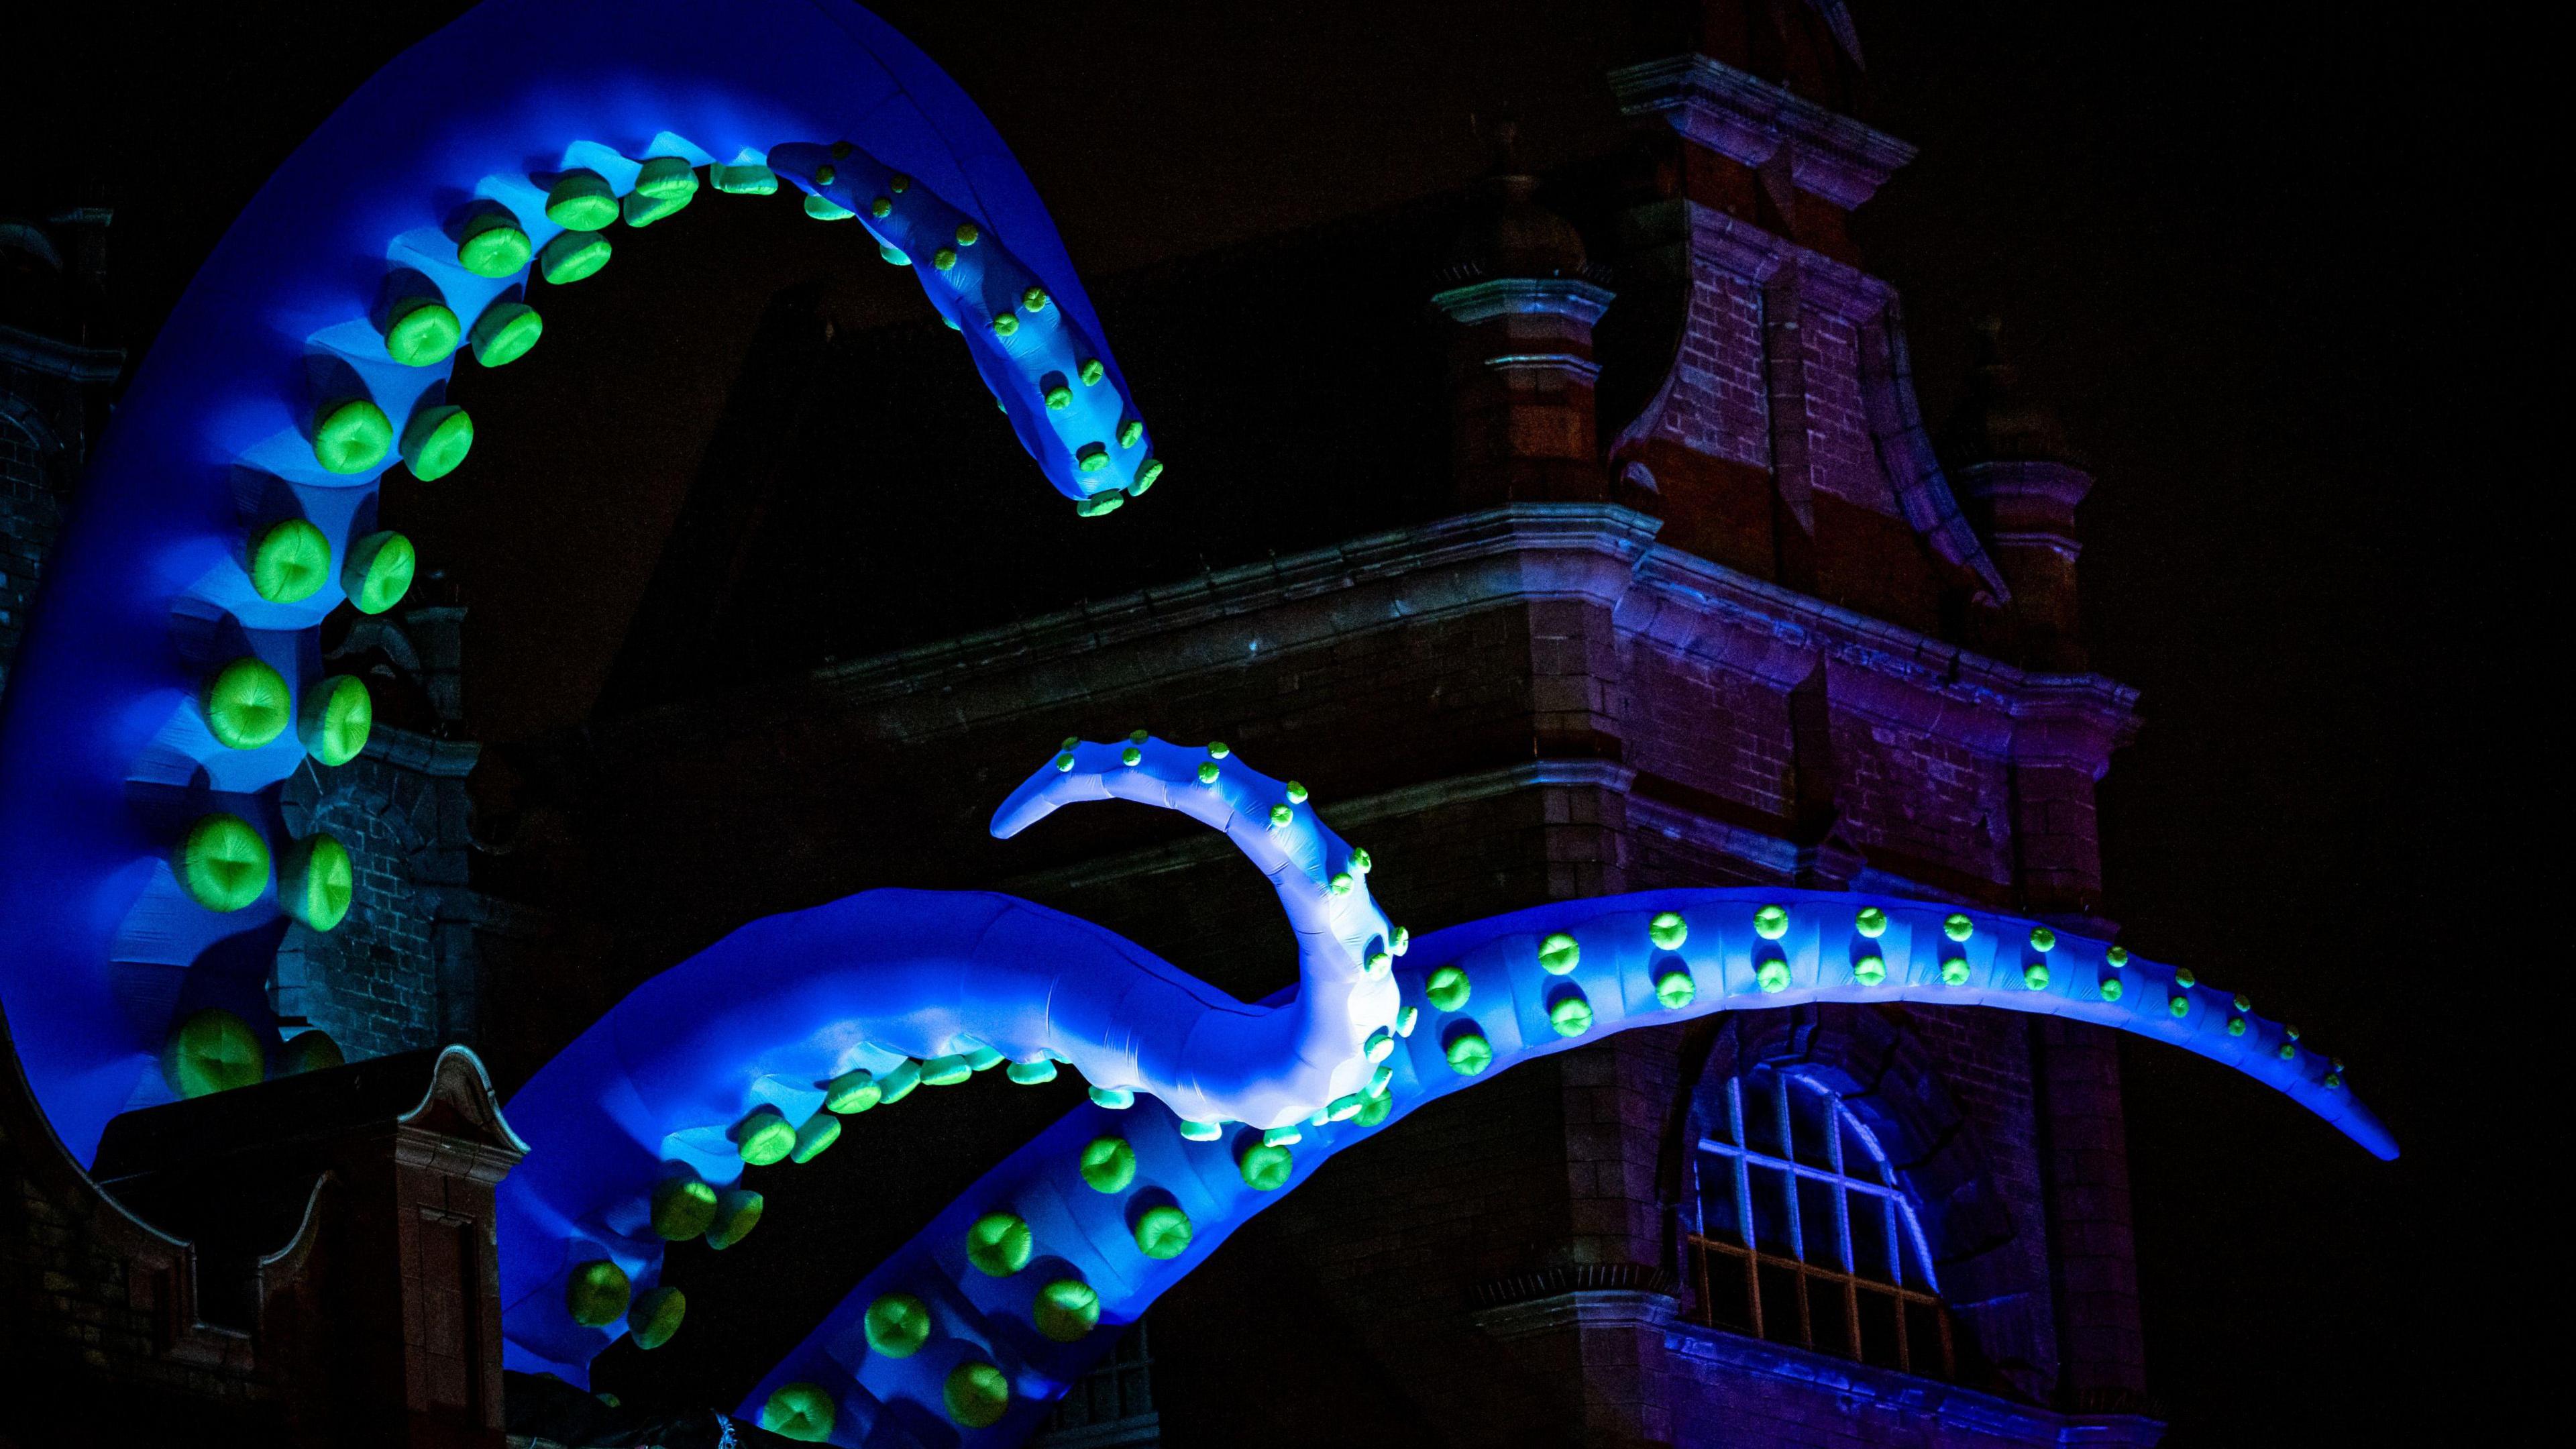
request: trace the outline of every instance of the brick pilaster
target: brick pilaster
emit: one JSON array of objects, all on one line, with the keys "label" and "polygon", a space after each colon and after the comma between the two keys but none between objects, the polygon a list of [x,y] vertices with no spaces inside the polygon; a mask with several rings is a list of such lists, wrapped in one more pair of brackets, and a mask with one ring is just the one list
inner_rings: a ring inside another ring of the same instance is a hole
[{"label": "brick pilaster", "polygon": [[2115,1039],[2107,1029],[2084,1023],[2045,1018],[2034,1025],[2034,1052],[2041,1105],[2060,1372],[2059,1395],[2062,1405],[2082,1412],[2148,1411],[2119,1066]]}]

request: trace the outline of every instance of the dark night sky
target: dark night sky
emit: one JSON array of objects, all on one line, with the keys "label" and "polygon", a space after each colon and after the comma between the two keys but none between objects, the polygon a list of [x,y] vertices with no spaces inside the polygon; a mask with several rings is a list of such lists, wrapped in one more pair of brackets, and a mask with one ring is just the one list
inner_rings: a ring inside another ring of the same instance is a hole
[{"label": "dark night sky", "polygon": [[[2513,36],[2402,10],[1980,3],[1858,6],[1884,128],[1924,148],[1859,222],[1872,265],[1904,289],[1930,415],[1956,397],[1969,317],[2002,313],[2031,386],[2055,405],[2101,480],[2085,512],[2084,605],[2097,668],[2143,689],[2147,729],[2103,787],[2109,909],[2137,948],[2239,986],[2340,1056],[2410,1150],[2383,1166],[2277,1099],[2194,1057],[2142,1048],[2127,1054],[2151,1372],[2175,1417],[2174,1447],[2481,1440],[2456,1414],[2470,1400],[2528,1391],[2512,1360],[2538,1348],[2511,1299],[2556,1300],[2564,1246],[2527,1226],[2524,1178],[2558,1156],[2501,1059],[2543,1011],[2497,1008],[2480,987],[2551,991],[2563,947],[2514,935],[2514,962],[2471,913],[2559,900],[2555,858],[2530,825],[2559,796],[2554,709],[2536,696],[2541,551],[2563,536],[2531,429],[2548,295],[2511,249],[2526,232],[2510,105],[2533,87],[2501,58]],[[905,3],[880,6],[984,103],[1051,202],[1077,262],[1094,275],[1457,186],[1483,161],[1469,117],[1512,109],[1539,164],[1596,150],[1618,125],[1598,75],[1619,54],[1617,7],[1492,0],[1477,4]],[[0,170],[27,186],[76,163],[105,166],[119,193],[112,256],[121,308],[139,339],[265,172],[366,72],[459,7],[392,0],[367,6],[87,4],[51,18],[60,40],[10,58],[0,96]],[[716,276],[635,270],[676,297],[648,315],[593,301],[636,358],[627,377],[562,381],[556,405],[601,430],[527,445],[510,497],[474,499],[480,533],[439,515],[475,607],[480,724],[497,738],[577,719],[677,499],[599,494],[644,459],[693,458],[763,299],[786,283],[852,269],[814,230],[746,224],[756,245]],[[879,268],[846,288],[860,314],[888,306]],[[578,548],[593,566],[569,581],[543,564]]]}]

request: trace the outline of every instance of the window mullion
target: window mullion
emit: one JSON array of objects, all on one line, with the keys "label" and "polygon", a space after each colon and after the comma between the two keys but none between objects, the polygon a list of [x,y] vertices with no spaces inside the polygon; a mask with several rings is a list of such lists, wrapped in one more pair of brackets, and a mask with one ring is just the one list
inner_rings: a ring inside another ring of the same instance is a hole
[{"label": "window mullion", "polygon": [[1803,1264],[1807,1259],[1802,1217],[1790,1100],[1790,1087],[1786,1078],[1775,1073],[1772,1078],[1775,1114],[1786,1166],[1790,1169],[1784,1176],[1783,1188],[1790,1235],[1791,1255]]}]

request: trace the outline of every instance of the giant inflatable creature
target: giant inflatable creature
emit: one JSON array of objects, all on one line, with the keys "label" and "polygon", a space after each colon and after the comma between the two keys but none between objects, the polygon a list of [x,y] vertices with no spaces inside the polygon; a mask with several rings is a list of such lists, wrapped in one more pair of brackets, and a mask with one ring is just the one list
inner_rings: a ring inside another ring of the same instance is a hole
[{"label": "giant inflatable creature", "polygon": [[[410,584],[413,547],[377,516],[377,480],[398,465],[426,482],[472,466],[473,419],[447,396],[455,368],[502,367],[540,343],[549,288],[614,284],[614,252],[708,192],[802,191],[805,209],[916,272],[1048,480],[1089,516],[1146,494],[1163,466],[1048,216],[991,126],[940,69],[880,21],[842,0],[494,0],[388,65],[289,158],[226,236],[157,337],[89,474],[10,685],[0,748],[0,990],[27,1076],[62,1140],[85,1161],[119,1111],[259,1080],[276,1036],[262,981],[288,919],[328,931],[349,908],[353,863],[338,841],[288,828],[280,783],[357,756],[371,723],[364,685],[323,672],[316,627],[336,607],[383,612]],[[1069,741],[996,815],[1005,836],[1072,802],[1116,798],[1177,810],[1223,831],[1273,882],[1299,944],[1299,982],[1269,1002],[1242,1004],[1103,929],[1006,896],[879,891],[751,925],[640,988],[539,1072],[507,1106],[531,1153],[502,1189],[501,1253],[510,1364],[585,1382],[589,1359],[621,1334],[658,1347],[685,1324],[685,1295],[658,1280],[664,1242],[739,1239],[763,1210],[741,1170],[827,1149],[842,1117],[992,1068],[1026,1083],[1078,1071],[1093,1101],[1000,1164],[848,1296],[745,1400],[743,1412],[788,1435],[848,1444],[1012,1443],[1153,1298],[1323,1160],[1425,1102],[1528,1059],[1643,1024],[1744,1007],[1911,1000],[2060,1014],[2174,1042],[2274,1084],[2383,1157],[2396,1147],[2327,1058],[2192,975],[2026,921],[1913,900],[1772,889],[1681,891],[1559,904],[1409,940],[1373,903],[1370,858],[1321,825],[1303,788],[1256,773],[1221,745],[1179,746],[1144,734],[1108,743]]]}]

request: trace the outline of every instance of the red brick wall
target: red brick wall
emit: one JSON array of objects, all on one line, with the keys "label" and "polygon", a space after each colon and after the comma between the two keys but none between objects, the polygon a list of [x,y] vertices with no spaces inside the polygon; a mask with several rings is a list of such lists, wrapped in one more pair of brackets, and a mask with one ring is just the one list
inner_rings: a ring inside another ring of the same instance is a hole
[{"label": "red brick wall", "polygon": [[1767,467],[1769,460],[1768,375],[1763,352],[1761,289],[1755,282],[1723,270],[1705,258],[1691,260],[1690,289],[1682,335],[1670,382],[1669,401],[1656,435],[1711,457]]}]

